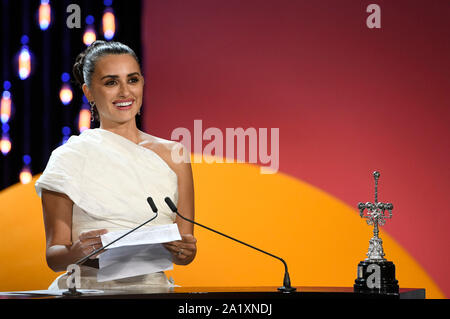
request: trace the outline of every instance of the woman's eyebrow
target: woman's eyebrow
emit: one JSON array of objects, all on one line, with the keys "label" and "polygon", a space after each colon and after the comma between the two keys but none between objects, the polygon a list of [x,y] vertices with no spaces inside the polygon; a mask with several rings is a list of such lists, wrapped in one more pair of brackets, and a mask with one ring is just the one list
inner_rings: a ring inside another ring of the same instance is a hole
[{"label": "woman's eyebrow", "polygon": [[[119,76],[117,75],[106,75],[102,77],[101,80],[105,79],[106,78],[119,78]],[[134,72],[129,74],[126,76],[129,77],[136,75],[140,75],[140,73],[138,72]]]},{"label": "woman's eyebrow", "polygon": [[128,77],[136,75],[140,75],[140,73],[138,72],[134,72],[129,74],[126,76]]}]

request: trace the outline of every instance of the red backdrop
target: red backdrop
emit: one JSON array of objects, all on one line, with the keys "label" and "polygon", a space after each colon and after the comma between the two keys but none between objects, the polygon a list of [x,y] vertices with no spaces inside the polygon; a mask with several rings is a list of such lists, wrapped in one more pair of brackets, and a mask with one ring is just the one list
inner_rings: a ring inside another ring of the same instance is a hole
[{"label": "red backdrop", "polygon": [[[280,128],[280,171],[307,182],[337,197],[355,208],[358,202],[373,201],[373,180],[370,173],[375,169],[381,170],[379,200],[393,202],[395,215],[384,227],[426,270],[446,294],[450,296],[450,277],[445,274],[450,265],[447,255],[450,235],[447,230],[450,220],[446,205],[450,182],[449,170],[450,70],[450,7],[447,1],[356,1],[292,1],[232,0],[222,1],[194,0],[186,1],[166,0],[162,1],[144,1],[143,19],[144,71],[146,79],[144,129],[152,134],[168,139],[175,128],[184,126],[193,132],[193,119],[202,119],[203,127],[232,128]],[[366,6],[375,2],[381,7],[381,29],[369,29],[366,25]]]}]

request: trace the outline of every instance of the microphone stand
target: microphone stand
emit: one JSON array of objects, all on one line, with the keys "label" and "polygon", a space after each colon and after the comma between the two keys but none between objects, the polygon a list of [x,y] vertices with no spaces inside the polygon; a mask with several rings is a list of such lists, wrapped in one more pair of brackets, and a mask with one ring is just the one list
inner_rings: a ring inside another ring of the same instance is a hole
[{"label": "microphone stand", "polygon": [[[89,258],[98,253],[104,250],[108,247],[124,237],[140,228],[153,220],[158,216],[157,209],[151,197],[148,197],[147,200],[153,211],[156,215],[155,216],[136,227],[132,229],[126,233],[122,235],[105,246],[103,246],[80,259],[74,264],[76,265],[80,265],[87,261]],[[79,291],[78,292],[74,284],[74,287],[68,289],[67,291],[63,292],[64,297],[65,296],[79,296],[83,294]],[[75,270],[72,270],[69,274],[69,272],[65,273],[68,275],[71,275],[75,273]],[[75,278],[73,278],[72,282],[74,283],[75,282]]]},{"label": "microphone stand", "polygon": [[183,216],[179,213],[177,208],[168,196],[164,199],[166,203],[174,213],[181,218],[189,222],[204,228],[222,236],[223,236],[239,243],[263,253],[279,260],[283,263],[285,270],[283,281],[283,286],[278,288],[279,291],[285,293],[290,293],[296,291],[296,288],[291,286],[290,277],[288,271],[287,263],[281,258],[251,245],[230,236],[198,223]]}]

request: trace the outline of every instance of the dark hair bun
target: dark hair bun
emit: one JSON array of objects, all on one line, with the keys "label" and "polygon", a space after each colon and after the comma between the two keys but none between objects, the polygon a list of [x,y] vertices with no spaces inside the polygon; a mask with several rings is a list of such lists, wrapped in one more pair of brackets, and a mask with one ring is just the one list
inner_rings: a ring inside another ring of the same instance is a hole
[{"label": "dark hair bun", "polygon": [[84,80],[83,70],[84,60],[86,53],[85,51],[78,55],[75,62],[73,66],[72,72],[76,82],[80,87],[84,84],[85,81]]}]

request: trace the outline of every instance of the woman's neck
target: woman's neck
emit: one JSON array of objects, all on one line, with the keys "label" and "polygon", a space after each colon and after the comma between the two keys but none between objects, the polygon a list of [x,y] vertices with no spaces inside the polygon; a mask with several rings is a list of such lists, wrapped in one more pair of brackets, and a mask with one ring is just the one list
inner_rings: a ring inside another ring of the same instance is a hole
[{"label": "woman's neck", "polygon": [[137,127],[135,121],[129,121],[131,122],[121,123],[122,124],[114,123],[105,123],[101,122],[100,124],[100,128],[106,130],[110,131],[123,137],[126,138],[134,143],[138,144],[140,141],[140,132]]}]

